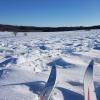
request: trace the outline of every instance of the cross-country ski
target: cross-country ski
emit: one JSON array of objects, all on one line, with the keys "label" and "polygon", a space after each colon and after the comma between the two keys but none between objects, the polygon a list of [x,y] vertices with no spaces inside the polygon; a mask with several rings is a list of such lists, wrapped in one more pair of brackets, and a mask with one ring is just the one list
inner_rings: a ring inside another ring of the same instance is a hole
[{"label": "cross-country ski", "polygon": [[94,66],[94,60],[92,60],[89,64],[86,70],[84,78],[84,96],[85,100],[97,100],[96,95],[94,84],[93,76]]},{"label": "cross-country ski", "polygon": [[44,88],[40,95],[40,100],[49,100],[51,94],[53,90],[56,80],[56,66],[53,66],[51,70],[50,76],[49,77],[47,83],[46,83]]}]

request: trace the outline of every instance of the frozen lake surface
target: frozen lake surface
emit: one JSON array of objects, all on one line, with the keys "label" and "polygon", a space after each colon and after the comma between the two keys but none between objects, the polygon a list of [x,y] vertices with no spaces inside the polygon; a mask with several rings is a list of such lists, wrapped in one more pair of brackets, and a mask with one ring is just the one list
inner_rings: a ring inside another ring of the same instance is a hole
[{"label": "frozen lake surface", "polygon": [[97,98],[99,100],[100,100],[100,30],[95,30],[91,31],[81,31],[65,32],[51,33],[53,32],[47,33],[28,33],[28,35],[23,37],[23,33],[19,33],[16,37],[11,33],[0,33],[0,100],[39,100],[38,97],[39,94],[42,90],[45,84],[48,79],[50,72],[52,66],[56,64],[57,72],[57,78],[55,88],[52,93],[50,99],[51,100],[84,100],[83,85],[83,80],[85,71],[91,59],[94,59],[95,64],[94,65],[94,82]]}]

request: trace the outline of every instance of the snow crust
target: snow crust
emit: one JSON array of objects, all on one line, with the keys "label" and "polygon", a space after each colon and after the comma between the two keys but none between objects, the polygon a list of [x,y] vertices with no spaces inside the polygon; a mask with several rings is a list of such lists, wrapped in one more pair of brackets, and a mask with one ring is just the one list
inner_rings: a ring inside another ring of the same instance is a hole
[{"label": "snow crust", "polygon": [[100,100],[100,30],[94,30],[90,31],[81,31],[65,32],[51,33],[53,32],[47,33],[28,33],[28,36],[23,36],[23,33],[19,33],[16,37],[11,33],[5,32],[7,33],[0,33],[0,100],[39,100],[38,97],[42,90],[49,76],[51,68],[54,64],[56,64],[57,70],[57,79],[56,83],[55,88],[52,93],[50,100],[84,100],[83,85],[83,80],[85,71],[91,59],[94,59],[95,63],[94,68],[94,80],[97,99]]}]

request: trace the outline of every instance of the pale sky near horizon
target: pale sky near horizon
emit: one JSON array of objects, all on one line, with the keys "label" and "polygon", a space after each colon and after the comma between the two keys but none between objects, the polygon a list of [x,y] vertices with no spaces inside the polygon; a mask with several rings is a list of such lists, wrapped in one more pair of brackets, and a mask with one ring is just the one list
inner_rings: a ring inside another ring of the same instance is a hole
[{"label": "pale sky near horizon", "polygon": [[0,24],[6,24],[21,25],[25,25],[42,26],[84,26],[99,25],[100,23],[100,0],[0,0]]}]

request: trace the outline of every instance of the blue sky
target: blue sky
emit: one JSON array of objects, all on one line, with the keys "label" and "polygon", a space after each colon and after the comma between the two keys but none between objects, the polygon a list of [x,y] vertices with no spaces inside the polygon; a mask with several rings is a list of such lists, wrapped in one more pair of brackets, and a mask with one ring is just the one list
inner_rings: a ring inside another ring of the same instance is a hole
[{"label": "blue sky", "polygon": [[43,26],[70,26],[91,25],[95,25],[100,24],[100,0],[0,0],[0,23],[3,24],[23,25]]}]

